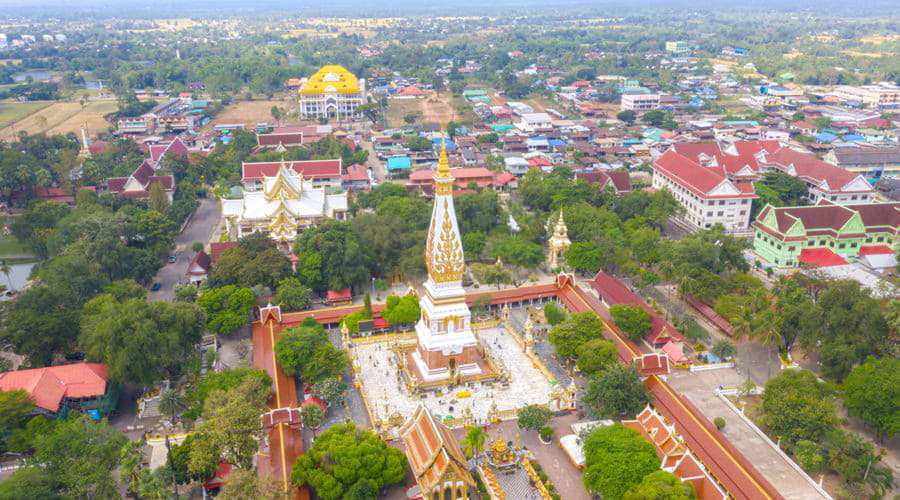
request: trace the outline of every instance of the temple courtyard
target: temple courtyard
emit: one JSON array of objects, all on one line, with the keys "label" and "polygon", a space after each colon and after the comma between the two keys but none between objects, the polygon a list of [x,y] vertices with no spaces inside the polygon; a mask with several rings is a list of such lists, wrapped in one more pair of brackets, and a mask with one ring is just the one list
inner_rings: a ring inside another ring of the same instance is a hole
[{"label": "temple courtyard", "polygon": [[493,382],[473,382],[442,390],[439,396],[434,390],[425,391],[423,396],[411,394],[401,376],[397,360],[389,342],[353,346],[354,356],[358,361],[360,388],[365,396],[376,419],[387,421],[399,414],[405,418],[412,413],[421,401],[438,417],[445,420],[464,417],[471,412],[472,423],[487,424],[489,414],[494,403],[498,412],[509,412],[530,404],[548,404],[553,385],[523,351],[511,334],[498,327],[478,329],[478,335],[487,347],[491,356],[504,364],[509,374],[509,383]]}]

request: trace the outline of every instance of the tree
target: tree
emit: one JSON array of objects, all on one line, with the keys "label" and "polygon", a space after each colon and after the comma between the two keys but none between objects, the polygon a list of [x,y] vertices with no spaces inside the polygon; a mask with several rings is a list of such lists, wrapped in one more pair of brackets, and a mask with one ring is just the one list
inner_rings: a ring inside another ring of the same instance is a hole
[{"label": "tree", "polygon": [[296,311],[303,310],[309,307],[311,298],[312,291],[301,283],[299,279],[291,277],[283,279],[279,282],[276,294],[276,302],[288,311]]},{"label": "tree", "polygon": [[636,117],[636,113],[631,110],[624,110],[626,111],[619,112],[616,116],[617,119],[630,125],[635,121]]},{"label": "tree", "polygon": [[372,481],[363,478],[360,479],[349,488],[344,498],[346,500],[371,500],[378,497],[378,492],[375,488]]},{"label": "tree", "polygon": [[375,492],[386,486],[402,482],[404,478],[407,465],[405,457],[400,450],[389,447],[377,436],[352,422],[333,426],[317,437],[310,449],[298,458],[293,467],[292,479],[299,487],[308,484],[313,487],[318,495],[325,500],[336,500],[344,497],[357,482],[363,479],[370,481]]},{"label": "tree", "polygon": [[799,464],[810,474],[818,474],[823,468],[825,460],[821,453],[817,444],[811,441],[805,440],[799,440],[796,444],[793,453]]},{"label": "tree", "polygon": [[150,187],[149,192],[148,205],[150,209],[162,214],[166,214],[170,205],[170,200],[162,184],[158,182],[153,182]]},{"label": "tree", "polygon": [[593,339],[598,339],[602,337],[603,325],[599,318],[594,312],[583,312],[574,314],[568,319],[552,328],[549,335],[549,340],[554,347],[557,354],[564,357],[571,357],[577,355],[577,349],[584,343]]},{"label": "tree", "polygon": [[651,397],[641,380],[640,375],[634,367],[628,366],[615,365],[591,378],[584,399],[585,404],[594,412],[600,416],[613,417],[630,417],[637,414],[651,401]]},{"label": "tree", "polygon": [[595,242],[574,242],[564,253],[565,263],[583,275],[587,272],[591,273],[595,272],[600,268],[601,254],[600,248]]},{"label": "tree", "polygon": [[762,407],[764,413],[763,422],[770,433],[782,439],[782,443],[790,450],[798,440],[807,440],[820,443],[827,432],[837,424],[836,412],[829,389],[823,383],[818,381],[813,373],[807,370],[786,370],[766,383]]},{"label": "tree", "polygon": [[584,443],[585,465],[583,479],[585,487],[590,493],[611,499],[622,498],[628,490],[639,485],[645,477],[659,470],[660,461],[652,444],[637,431],[618,423],[611,426],[601,427],[591,432]]},{"label": "tree", "polygon": [[666,114],[660,110],[652,110],[644,113],[641,118],[643,122],[653,126],[658,127],[662,125],[666,118]]},{"label": "tree", "polygon": [[733,357],[736,353],[735,345],[730,341],[726,339],[720,339],[715,341],[715,342],[710,350],[710,352],[720,360],[725,361]]},{"label": "tree", "polygon": [[291,263],[287,256],[277,249],[272,241],[266,234],[258,232],[241,238],[238,247],[225,250],[221,255],[209,278],[209,284],[213,287],[220,287],[226,285],[234,285],[246,288],[261,285],[271,288],[275,288],[279,281],[291,275],[292,271]]},{"label": "tree", "polygon": [[[841,476],[846,485],[864,490],[868,487],[872,492],[872,497],[880,498],[893,487],[893,474],[891,469],[880,465],[885,450],[876,451],[872,443],[856,433],[845,431],[841,429],[833,429],[826,434],[825,445],[828,465]],[[858,497],[870,497],[864,491]]]},{"label": "tree", "polygon": [[311,384],[327,379],[341,376],[349,365],[346,353],[334,347],[321,327],[303,326],[289,329],[282,333],[281,337],[275,345],[275,353],[278,361],[287,372],[298,374],[303,382]]},{"label": "tree", "polygon": [[552,326],[557,325],[566,319],[566,311],[554,302],[547,302],[544,306],[543,311],[546,321]]},{"label": "tree", "polygon": [[29,413],[33,410],[35,405],[28,393],[24,390],[20,390],[4,391],[0,390],[0,429],[13,429],[17,428],[22,424]]},{"label": "tree", "polygon": [[651,327],[650,314],[642,307],[635,305],[615,304],[610,307],[609,311],[616,325],[632,340],[639,340],[650,331]]},{"label": "tree", "polygon": [[197,287],[191,284],[186,284],[182,285],[180,284],[174,286],[175,296],[175,301],[179,302],[194,303],[198,296],[198,291]]},{"label": "tree", "polygon": [[303,424],[306,427],[314,429],[319,427],[322,423],[324,421],[325,415],[324,411],[316,404],[306,404],[301,409],[300,413]]},{"label": "tree", "polygon": [[176,390],[171,388],[160,394],[159,407],[160,411],[171,420],[173,420],[183,411],[187,408],[186,401],[182,394],[181,394]]},{"label": "tree", "polygon": [[210,462],[207,468],[193,472],[189,468],[191,454],[194,444],[198,438],[196,434],[191,433],[179,444],[171,446],[168,454],[166,467],[171,471],[177,484],[186,484],[193,481],[204,480],[213,475],[218,464]]},{"label": "tree", "polygon": [[53,428],[58,421],[56,420],[50,420],[41,415],[38,415],[31,418],[25,426],[20,428],[6,427],[8,429],[14,429],[10,435],[8,441],[8,450],[17,453],[32,453],[37,437],[51,433]]},{"label": "tree", "polygon": [[[369,248],[363,245],[349,222],[335,221],[328,221],[319,226],[302,231],[297,241],[295,251],[298,255],[313,254],[318,255],[318,266],[314,270],[315,262],[301,260],[304,269],[301,275],[301,282],[319,292],[330,290],[340,290],[345,288],[364,285],[370,278],[369,266],[372,259]],[[308,282],[303,279],[303,275],[316,274],[321,281]]]},{"label": "tree", "polygon": [[504,268],[502,264],[494,264],[492,265],[483,265],[478,268],[479,280],[486,284],[494,284],[499,291],[501,284],[508,284],[512,282],[512,274]]},{"label": "tree", "polygon": [[227,391],[242,384],[248,379],[254,379],[257,386],[264,387],[271,387],[273,381],[264,370],[245,367],[238,367],[224,370],[220,372],[210,372],[203,378],[197,381],[188,393],[186,400],[192,409],[185,415],[196,419],[202,411],[206,399],[216,390]]},{"label": "tree", "polygon": [[406,295],[402,297],[394,296],[388,296],[386,301],[385,308],[382,313],[383,318],[391,324],[408,324],[415,323],[420,318],[420,309],[417,298],[412,295]]},{"label": "tree", "polygon": [[107,364],[107,375],[112,381],[150,385],[164,378],[170,378],[181,373],[185,361],[201,338],[205,323],[205,313],[195,305],[186,303],[148,302],[144,299],[133,298],[120,302],[111,294],[104,292],[85,304],[79,343],[90,359]]},{"label": "tree", "polygon": [[250,288],[241,288],[234,285],[227,285],[219,288],[207,288],[197,297],[197,303],[206,313],[208,329],[212,332],[222,334],[228,334],[248,323],[250,319],[250,310],[255,304],[255,296]]},{"label": "tree", "polygon": [[244,500],[256,498],[262,498],[276,500],[287,500],[291,496],[284,491],[279,481],[269,477],[261,478],[253,468],[239,468],[233,469],[226,479],[219,496],[225,500]]},{"label": "tree", "polygon": [[659,470],[646,475],[639,484],[626,491],[623,500],[695,500],[697,496],[690,481],[685,481],[670,472]]},{"label": "tree", "polygon": [[864,364],[855,367],[845,381],[843,387],[844,398],[843,402],[849,414],[862,418],[875,432],[880,439],[889,438],[900,432],[900,372],[900,360],[893,358],[869,358]]},{"label": "tree", "polygon": [[212,469],[222,460],[243,468],[251,467],[258,448],[262,432],[260,414],[265,411],[265,405],[272,392],[270,386],[262,386],[258,379],[248,378],[239,385],[226,391],[217,390],[210,394],[204,406],[203,420],[196,428],[196,440],[192,445],[188,467],[189,471],[194,474]]},{"label": "tree", "polygon": [[464,452],[467,458],[471,458],[474,456],[479,454],[484,451],[484,446],[487,439],[487,434],[481,426],[469,426],[462,443]]},{"label": "tree", "polygon": [[580,371],[586,374],[590,375],[601,372],[615,365],[618,360],[618,351],[613,342],[605,339],[594,339],[584,343],[576,349],[577,366]]},{"label": "tree", "polygon": [[538,431],[545,426],[553,414],[552,410],[542,405],[531,404],[517,410],[518,427],[521,429]]},{"label": "tree", "polygon": [[343,404],[345,398],[344,394],[348,385],[339,378],[327,378],[312,384],[311,394],[322,401],[328,407],[332,407]]},{"label": "tree", "polygon": [[[7,482],[18,476],[31,476],[33,470],[37,470],[50,479],[45,482],[39,482],[40,490],[48,489],[54,492],[42,498],[119,498],[118,488],[113,473],[120,461],[120,451],[127,441],[125,436],[103,422],[94,422],[82,415],[75,415],[67,419],[58,422],[48,434],[38,436],[35,441],[33,459],[24,467],[17,470]],[[29,488],[18,492],[27,491],[31,498],[38,492]],[[19,496],[5,496],[0,492],[0,498],[22,498]]]}]

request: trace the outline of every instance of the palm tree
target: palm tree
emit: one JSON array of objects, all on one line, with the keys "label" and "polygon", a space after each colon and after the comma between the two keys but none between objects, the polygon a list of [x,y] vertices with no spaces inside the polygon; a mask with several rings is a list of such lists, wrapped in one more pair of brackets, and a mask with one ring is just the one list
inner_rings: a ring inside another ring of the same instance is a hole
[{"label": "palm tree", "polygon": [[482,427],[476,426],[470,426],[466,435],[463,441],[463,450],[467,458],[470,458],[483,452],[485,442],[487,438],[487,434]]},{"label": "palm tree", "polygon": [[6,260],[0,260],[0,271],[5,275],[9,285],[9,290],[12,290],[12,285],[10,276],[11,268],[8,264]]},{"label": "palm tree", "polygon": [[174,420],[177,415],[186,409],[186,402],[183,396],[178,391],[170,388],[162,393],[160,396],[159,407],[160,411],[167,416],[170,420]]}]

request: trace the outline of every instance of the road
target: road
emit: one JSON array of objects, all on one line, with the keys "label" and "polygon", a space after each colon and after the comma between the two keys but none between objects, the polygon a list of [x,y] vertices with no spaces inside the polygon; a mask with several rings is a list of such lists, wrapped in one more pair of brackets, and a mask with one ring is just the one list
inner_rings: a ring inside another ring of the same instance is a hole
[{"label": "road", "polygon": [[218,200],[207,198],[201,200],[200,205],[195,211],[191,220],[185,228],[175,239],[175,254],[177,259],[175,263],[167,263],[158,273],[154,281],[162,286],[157,292],[148,291],[148,299],[153,300],[174,300],[175,296],[174,287],[185,280],[188,267],[193,256],[191,246],[194,241],[201,241],[206,244],[220,220],[221,211]]}]

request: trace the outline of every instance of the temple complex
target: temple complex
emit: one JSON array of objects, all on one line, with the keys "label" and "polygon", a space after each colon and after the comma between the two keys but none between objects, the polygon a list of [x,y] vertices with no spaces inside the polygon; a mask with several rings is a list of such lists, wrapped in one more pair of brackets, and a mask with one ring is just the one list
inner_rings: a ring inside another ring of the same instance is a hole
[{"label": "temple complex", "polygon": [[226,229],[231,238],[240,238],[245,235],[256,232],[265,232],[278,243],[292,243],[303,229],[319,225],[326,219],[343,220],[347,218],[347,193],[328,194],[324,187],[315,187],[300,174],[288,168],[283,160],[275,175],[270,177],[264,175],[261,185],[262,189],[255,191],[242,190],[242,199],[226,199],[223,203],[223,214],[226,220]]},{"label": "temple complex", "polygon": [[475,488],[476,484],[469,470],[469,464],[456,438],[450,429],[435,419],[431,412],[424,405],[420,404],[399,431],[403,442],[407,458],[421,492],[422,497],[427,500],[464,499],[469,499],[469,488]]},{"label": "temple complex", "polygon": [[453,179],[446,151],[446,145],[443,140],[438,167],[434,175],[434,205],[425,248],[425,259],[428,276],[420,300],[421,317],[415,328],[417,339],[416,349],[408,353],[409,363],[420,382],[425,384],[444,381],[457,384],[465,380],[485,374],[490,370],[478,348],[478,342],[471,327],[471,313],[466,303],[466,294],[461,283],[465,266],[462,242],[455,214],[453,195]]}]

